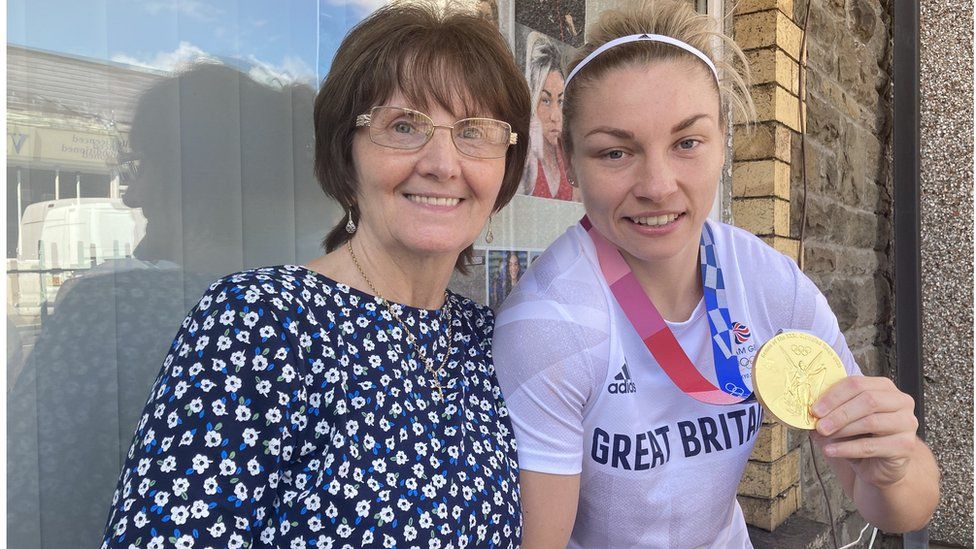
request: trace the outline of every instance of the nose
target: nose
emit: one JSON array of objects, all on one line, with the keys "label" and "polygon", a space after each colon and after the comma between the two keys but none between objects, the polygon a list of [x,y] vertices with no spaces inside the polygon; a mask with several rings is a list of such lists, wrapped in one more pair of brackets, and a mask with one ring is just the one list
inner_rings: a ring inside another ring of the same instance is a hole
[{"label": "nose", "polygon": [[677,191],[676,174],[666,155],[649,153],[640,167],[637,180],[634,185],[632,193],[639,198],[647,199],[653,202],[663,202],[671,195]]},{"label": "nose", "polygon": [[[433,135],[420,151],[421,157],[417,164],[417,169],[422,175],[433,178],[439,181],[445,181],[460,174],[460,153],[453,142],[452,127],[436,126]],[[438,133],[439,129],[446,130]]]}]

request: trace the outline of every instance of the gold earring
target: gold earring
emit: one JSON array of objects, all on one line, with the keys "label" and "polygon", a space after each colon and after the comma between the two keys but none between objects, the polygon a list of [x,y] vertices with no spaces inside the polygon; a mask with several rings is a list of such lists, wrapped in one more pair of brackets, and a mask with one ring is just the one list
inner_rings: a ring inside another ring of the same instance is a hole
[{"label": "gold earring", "polygon": [[494,238],[492,227],[492,217],[490,214],[487,223],[487,229],[485,237],[485,242],[489,244],[493,242]]}]

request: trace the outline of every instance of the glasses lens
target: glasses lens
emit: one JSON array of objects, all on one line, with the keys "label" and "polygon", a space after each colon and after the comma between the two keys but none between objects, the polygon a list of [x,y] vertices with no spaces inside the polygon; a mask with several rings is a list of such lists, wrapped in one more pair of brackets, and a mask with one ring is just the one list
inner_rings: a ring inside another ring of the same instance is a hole
[{"label": "glasses lens", "polygon": [[428,117],[421,113],[403,108],[382,106],[373,108],[371,112],[370,127],[370,139],[378,145],[402,149],[414,149],[423,146],[432,130],[432,123]]},{"label": "glasses lens", "polygon": [[463,153],[474,157],[485,158],[498,158],[504,156],[508,148],[512,128],[506,123],[498,120],[483,118],[471,118],[458,121],[454,127],[454,141],[458,149]]}]

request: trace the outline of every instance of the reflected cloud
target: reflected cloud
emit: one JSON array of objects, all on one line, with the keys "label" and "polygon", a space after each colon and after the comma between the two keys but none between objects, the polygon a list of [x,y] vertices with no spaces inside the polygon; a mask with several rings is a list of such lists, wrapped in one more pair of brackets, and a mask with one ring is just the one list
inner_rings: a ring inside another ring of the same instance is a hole
[{"label": "reflected cloud", "polygon": [[262,60],[252,55],[242,60],[232,59],[216,56],[189,42],[182,41],[174,51],[160,52],[149,58],[140,58],[124,54],[113,55],[110,59],[114,62],[172,73],[185,71],[199,64],[220,64],[237,68],[258,82],[269,86],[278,87],[294,84],[306,84],[315,86],[316,82],[315,70],[299,56],[287,55],[277,64]]},{"label": "reflected cloud", "polygon": [[254,65],[248,71],[248,75],[256,81],[267,85],[278,86],[293,84],[307,84],[315,86],[316,77],[314,69],[302,59],[296,56],[285,56],[281,64],[277,65],[262,61],[251,55],[247,60]]},{"label": "reflected cloud", "polygon": [[193,64],[203,62],[220,63],[219,59],[191,43],[186,41],[181,41],[175,50],[168,52],[159,52],[153,58],[143,59],[124,54],[116,54],[111,57],[111,61],[136,66],[168,72],[176,72],[186,68]]}]

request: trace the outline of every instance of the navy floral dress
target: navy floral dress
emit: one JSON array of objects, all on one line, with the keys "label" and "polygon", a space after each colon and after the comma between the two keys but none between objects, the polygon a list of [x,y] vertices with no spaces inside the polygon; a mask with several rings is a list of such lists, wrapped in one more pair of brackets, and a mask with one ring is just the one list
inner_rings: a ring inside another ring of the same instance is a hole
[{"label": "navy floral dress", "polygon": [[[285,266],[241,272],[215,282],[185,319],[153,388],[115,491],[102,547],[148,548],[263,547],[301,548],[384,547],[507,547],[519,544],[521,525],[514,437],[493,370],[490,348],[493,319],[489,310],[457,295],[449,294],[453,332],[448,365],[442,373],[443,401],[429,381],[430,375],[381,300],[301,267]],[[439,365],[448,343],[440,312],[394,305],[427,354]]]}]

